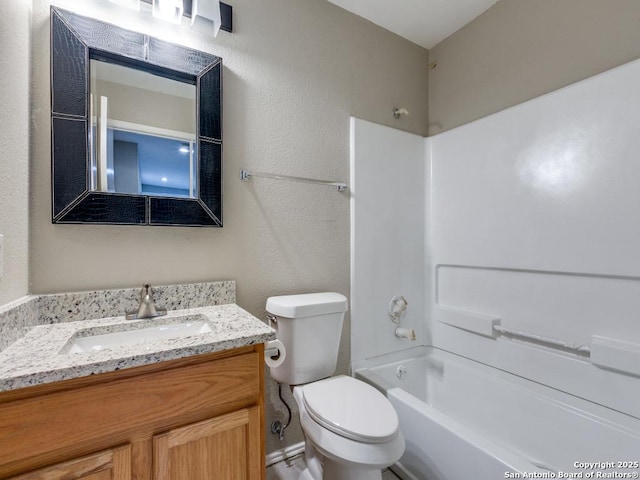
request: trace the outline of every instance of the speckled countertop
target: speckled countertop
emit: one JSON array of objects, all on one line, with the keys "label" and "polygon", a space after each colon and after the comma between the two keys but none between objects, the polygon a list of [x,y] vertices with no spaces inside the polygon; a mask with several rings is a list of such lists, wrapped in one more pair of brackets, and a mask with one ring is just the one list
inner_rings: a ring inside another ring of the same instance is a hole
[{"label": "speckled countertop", "polygon": [[[25,335],[0,353],[0,391],[5,391],[139,366],[261,343],[276,339],[274,330],[235,304],[229,304],[170,311],[167,316],[144,320],[125,320],[124,316],[43,325],[34,327]],[[184,316],[203,315],[208,322],[211,332],[178,338],[167,339],[114,347],[87,353],[66,353],[73,338],[88,334],[101,334],[164,324],[181,323],[185,321]]]}]

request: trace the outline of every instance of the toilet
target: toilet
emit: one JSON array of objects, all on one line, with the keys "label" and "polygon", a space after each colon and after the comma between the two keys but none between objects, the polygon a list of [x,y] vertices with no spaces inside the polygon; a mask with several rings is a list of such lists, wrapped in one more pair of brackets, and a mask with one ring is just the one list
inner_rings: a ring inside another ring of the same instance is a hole
[{"label": "toilet", "polygon": [[286,358],[280,366],[270,368],[271,375],[277,382],[290,385],[300,413],[300,419],[305,439],[305,458],[307,467],[301,474],[298,480],[382,480],[381,470],[397,461],[402,455],[405,445],[396,412],[386,397],[373,387],[357,379],[344,375],[332,376],[335,372],[344,316],[347,309],[347,299],[342,294],[328,292],[269,297],[266,306],[271,323],[286,351]]}]

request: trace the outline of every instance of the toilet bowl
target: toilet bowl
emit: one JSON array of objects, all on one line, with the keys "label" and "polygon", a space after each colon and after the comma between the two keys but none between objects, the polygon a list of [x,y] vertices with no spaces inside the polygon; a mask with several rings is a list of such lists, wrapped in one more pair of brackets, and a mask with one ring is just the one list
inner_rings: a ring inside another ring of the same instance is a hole
[{"label": "toilet bowl", "polygon": [[332,377],[336,366],[338,349],[347,299],[338,293],[316,293],[311,294],[270,297],[267,302],[267,310],[272,316],[272,324],[288,353],[282,365],[271,368],[271,375],[276,381],[293,386],[293,394],[299,408],[301,425],[305,438],[305,459],[308,467],[300,474],[299,480],[381,480],[381,470],[397,461],[401,457],[405,445],[395,410],[386,397],[373,387],[357,379],[343,375]]},{"label": "toilet bowl", "polygon": [[[305,436],[308,467],[310,476],[300,478],[343,480],[381,480],[381,470],[397,461],[402,455],[405,445],[399,426],[397,414],[386,398],[374,388],[367,384],[348,376],[337,376],[294,388],[293,394],[299,408],[301,425]],[[313,476],[314,462],[321,462],[323,476]],[[310,449],[316,450],[310,453]]]}]

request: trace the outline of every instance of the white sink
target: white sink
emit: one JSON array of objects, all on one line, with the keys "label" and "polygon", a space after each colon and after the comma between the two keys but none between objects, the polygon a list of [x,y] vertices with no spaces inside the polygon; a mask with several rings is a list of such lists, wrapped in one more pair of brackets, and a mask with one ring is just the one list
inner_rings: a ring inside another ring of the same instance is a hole
[{"label": "white sink", "polygon": [[187,316],[161,319],[156,319],[140,322],[119,324],[107,327],[95,327],[77,332],[61,350],[59,354],[67,354],[93,352],[130,345],[141,345],[158,341],[189,337],[212,332],[212,327],[204,315],[191,315]]}]

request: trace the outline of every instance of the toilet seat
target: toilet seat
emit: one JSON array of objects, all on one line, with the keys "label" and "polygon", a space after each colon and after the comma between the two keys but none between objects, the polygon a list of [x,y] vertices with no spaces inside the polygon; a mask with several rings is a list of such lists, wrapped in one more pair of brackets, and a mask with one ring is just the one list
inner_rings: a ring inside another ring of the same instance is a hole
[{"label": "toilet seat", "polygon": [[[356,439],[348,438],[342,434],[336,433],[323,425],[311,417],[304,398],[304,389],[317,384],[323,384],[338,377],[328,379],[301,386],[294,387],[293,394],[300,412],[300,420],[307,448],[318,451],[324,458],[324,462],[336,463],[349,468],[382,469],[398,461],[404,452],[405,442],[399,425],[393,438],[385,442],[365,442],[362,438]],[[381,393],[374,389],[374,394],[379,394],[383,399],[387,400]],[[336,395],[340,395],[336,390],[331,389]],[[392,416],[397,422],[397,414]],[[378,396],[372,394],[373,399]],[[378,418],[370,422],[375,423]],[[389,407],[393,408],[389,402]]]},{"label": "toilet seat", "polygon": [[336,434],[349,439],[367,443],[383,443],[388,442],[397,436],[399,431],[399,423],[397,415],[387,398],[372,386],[354,378],[342,375],[315,382],[302,387],[303,402],[309,415],[314,421]]}]

